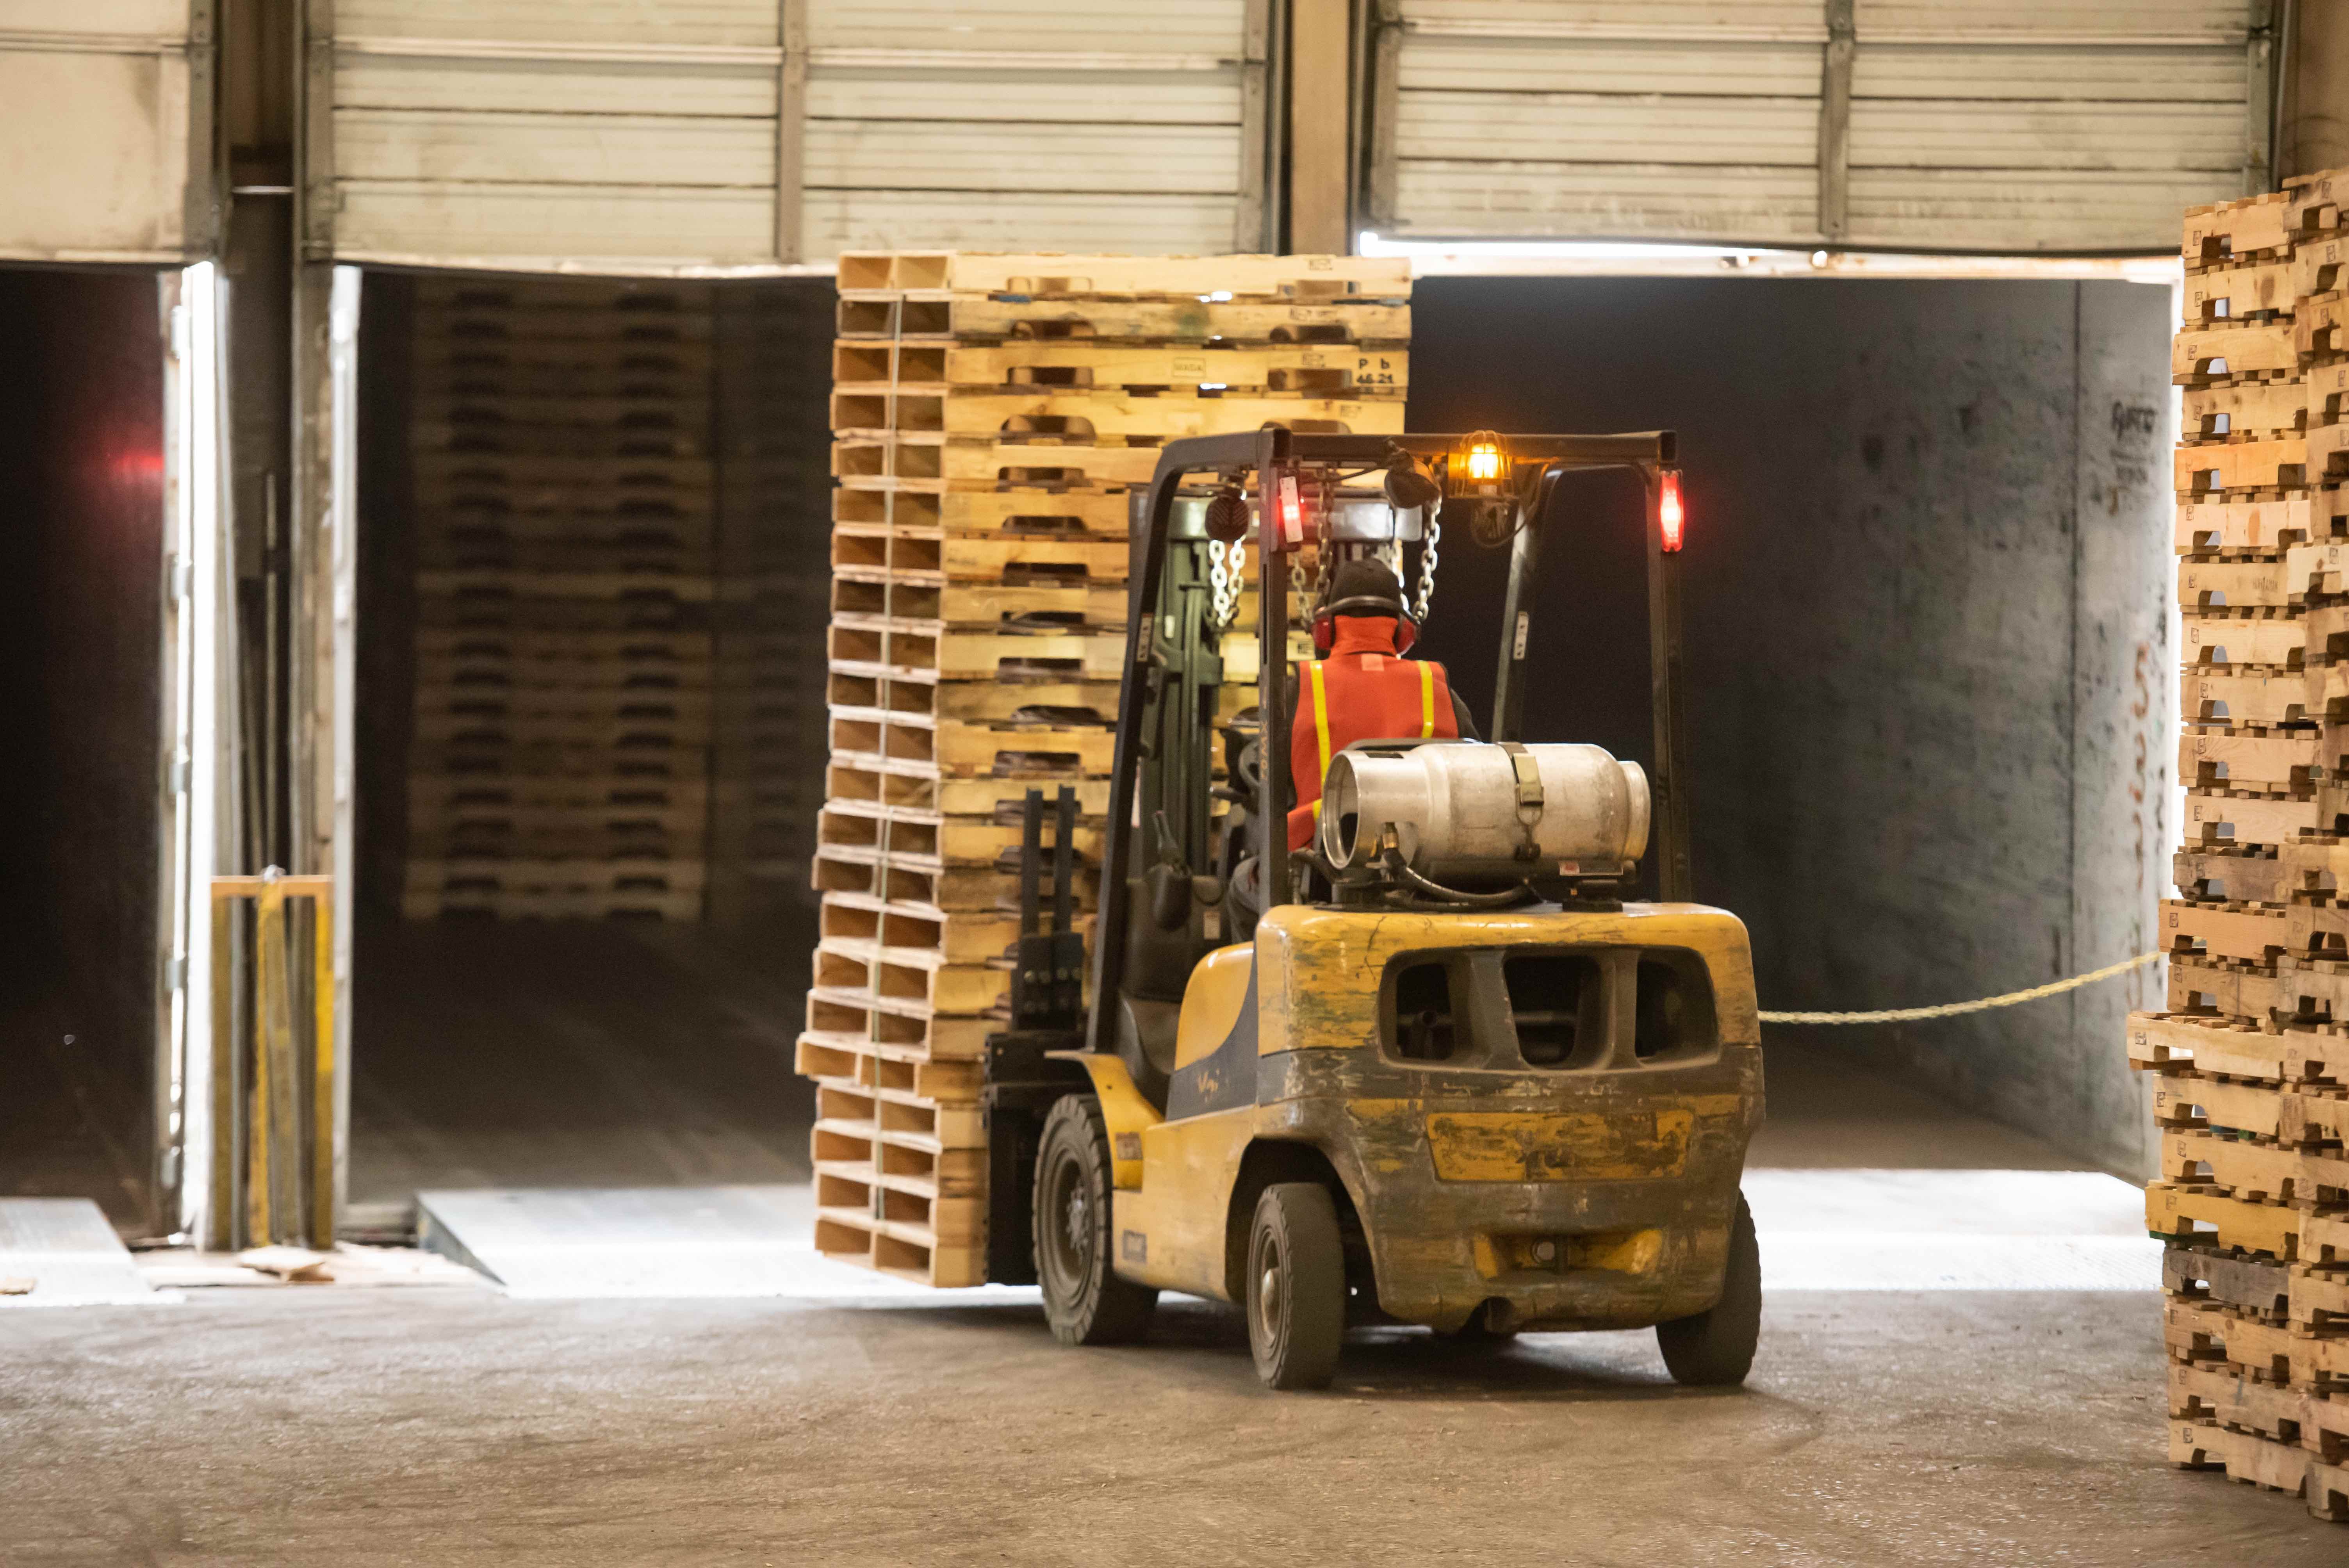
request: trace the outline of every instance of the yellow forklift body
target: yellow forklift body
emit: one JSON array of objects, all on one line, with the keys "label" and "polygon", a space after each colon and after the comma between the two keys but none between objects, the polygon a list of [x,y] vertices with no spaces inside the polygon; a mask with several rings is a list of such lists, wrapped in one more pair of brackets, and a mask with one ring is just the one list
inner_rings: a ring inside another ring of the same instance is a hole
[{"label": "yellow forklift body", "polygon": [[[1263,918],[1253,944],[1216,950],[1195,968],[1182,1005],[1168,1117],[1159,1117],[1114,1057],[1081,1057],[1100,1091],[1116,1169],[1114,1268],[1135,1282],[1232,1300],[1233,1238],[1249,1219],[1236,1202],[1251,1151],[1268,1144],[1305,1145],[1328,1161],[1350,1199],[1385,1313],[1406,1321],[1454,1328],[1491,1301],[1505,1304],[1516,1326],[1639,1326],[1703,1310],[1719,1295],[1744,1147],[1763,1111],[1758,1027],[1747,934],[1734,915],[1702,905],[1635,903],[1608,913],[1537,907],[1502,912],[1396,912],[1280,906]],[[1633,1051],[1634,998],[1626,995],[1599,1023],[1609,1037],[1597,1060],[1537,1067],[1514,1046],[1471,1061],[1413,1059],[1398,1052],[1393,976],[1399,967],[1487,949],[1547,955],[1636,952],[1700,967],[1709,994],[1703,1034],[1647,1057]]]}]

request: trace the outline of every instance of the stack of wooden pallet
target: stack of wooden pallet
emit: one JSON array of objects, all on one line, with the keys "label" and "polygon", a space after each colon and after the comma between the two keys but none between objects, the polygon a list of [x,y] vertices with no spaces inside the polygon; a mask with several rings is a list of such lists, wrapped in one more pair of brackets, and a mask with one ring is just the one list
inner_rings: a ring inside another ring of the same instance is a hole
[{"label": "stack of wooden pallet", "polygon": [[1127,617],[1128,508],[1169,438],[1287,423],[1301,429],[1401,433],[1407,384],[1409,269],[1402,263],[1323,257],[1164,258],[853,253],[840,258],[840,335],[835,348],[830,773],[814,863],[823,922],[799,1068],[820,1085],[813,1147],[820,1251],[935,1284],[975,1284],[984,1276],[987,1162],[978,1059],[1008,1000],[1020,807],[1028,789],[1076,789],[1081,907],[1092,910]]},{"label": "stack of wooden pallet", "polygon": [[2349,178],[2319,175],[2274,194],[2190,211],[2186,232],[2186,315],[2172,352],[2185,414],[2177,458],[2178,584],[2184,619],[2180,770],[2187,789],[2187,841],[2160,923],[2172,959],[2167,1013],[2131,1016],[2129,1057],[2154,1079],[2164,1179],[2147,1189],[2148,1227],[2164,1239],[2172,1460],[2301,1496],[2318,1516],[2349,1521],[2349,841],[2344,841],[2349,757],[2349,238],[2335,204]]},{"label": "stack of wooden pallet", "polygon": [[711,306],[709,286],[430,280],[417,286],[412,437],[419,628],[404,905],[407,915],[698,917],[701,903],[710,718],[711,465],[709,454]]}]

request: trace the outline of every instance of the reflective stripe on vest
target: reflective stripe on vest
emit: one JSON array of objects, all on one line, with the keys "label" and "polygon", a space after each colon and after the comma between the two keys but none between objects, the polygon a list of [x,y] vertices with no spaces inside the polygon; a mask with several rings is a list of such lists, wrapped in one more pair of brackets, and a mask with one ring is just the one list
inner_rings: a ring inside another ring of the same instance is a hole
[{"label": "reflective stripe on vest", "polygon": [[1421,738],[1433,738],[1435,721],[1433,690],[1433,665],[1423,661],[1419,665],[1423,714]]},{"label": "reflective stripe on vest", "polygon": [[[1330,761],[1330,745],[1322,662],[1315,661],[1309,666],[1309,671],[1320,778],[1318,783],[1326,783]],[[1314,816],[1318,820],[1320,811],[1320,800],[1318,796],[1313,804]]]}]

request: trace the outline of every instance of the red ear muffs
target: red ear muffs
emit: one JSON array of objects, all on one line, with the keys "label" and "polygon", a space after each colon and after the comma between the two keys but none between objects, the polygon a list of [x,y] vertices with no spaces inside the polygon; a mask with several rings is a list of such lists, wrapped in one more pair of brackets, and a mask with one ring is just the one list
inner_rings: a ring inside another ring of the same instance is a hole
[{"label": "red ear muffs", "polygon": [[1407,653],[1415,643],[1418,630],[1416,624],[1408,614],[1399,614],[1392,602],[1380,598],[1361,598],[1338,601],[1317,611],[1311,624],[1314,647],[1318,655],[1327,658],[1334,645],[1334,623],[1340,610],[1371,611],[1392,617],[1397,624],[1395,644],[1397,655]]}]

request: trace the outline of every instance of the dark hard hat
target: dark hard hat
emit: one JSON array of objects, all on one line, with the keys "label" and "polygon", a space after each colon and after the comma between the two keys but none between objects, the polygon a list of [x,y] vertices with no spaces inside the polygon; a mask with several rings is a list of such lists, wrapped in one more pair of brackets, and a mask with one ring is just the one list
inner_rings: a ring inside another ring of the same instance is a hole
[{"label": "dark hard hat", "polygon": [[1385,613],[1400,617],[1407,614],[1401,584],[1385,563],[1376,559],[1365,558],[1343,562],[1333,573],[1323,602],[1324,607],[1346,606],[1337,613],[1348,614],[1375,614],[1382,613],[1367,604],[1345,604],[1345,601],[1378,600],[1392,607]]}]

